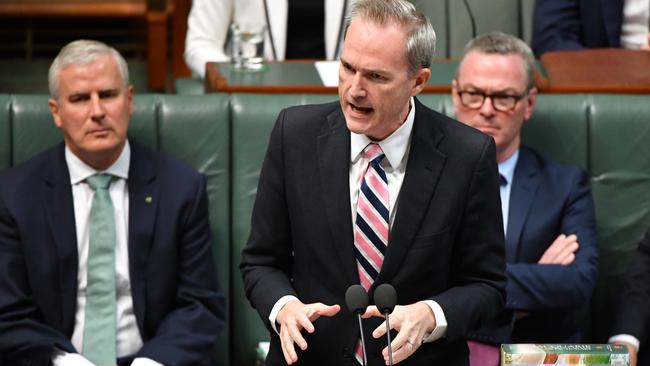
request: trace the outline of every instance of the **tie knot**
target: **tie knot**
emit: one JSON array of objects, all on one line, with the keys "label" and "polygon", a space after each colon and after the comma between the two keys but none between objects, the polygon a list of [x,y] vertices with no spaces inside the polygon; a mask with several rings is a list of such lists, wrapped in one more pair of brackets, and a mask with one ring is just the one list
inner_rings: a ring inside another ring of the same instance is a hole
[{"label": "tie knot", "polygon": [[375,159],[377,163],[381,161],[385,155],[379,144],[373,143],[369,143],[364,149],[363,153],[365,157],[371,161],[375,162]]},{"label": "tie knot", "polygon": [[508,182],[504,175],[500,174],[499,176],[499,180],[500,186],[505,186],[509,183]]},{"label": "tie knot", "polygon": [[108,189],[112,181],[113,177],[112,175],[103,173],[99,173],[91,176],[86,179],[86,181],[89,185],[89,186],[95,190],[102,189]]}]

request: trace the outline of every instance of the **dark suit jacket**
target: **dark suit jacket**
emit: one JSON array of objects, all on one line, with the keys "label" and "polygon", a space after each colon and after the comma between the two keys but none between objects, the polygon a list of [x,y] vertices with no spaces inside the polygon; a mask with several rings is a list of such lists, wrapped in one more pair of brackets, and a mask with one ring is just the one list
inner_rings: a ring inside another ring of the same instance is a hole
[{"label": "dark suit jacket", "polygon": [[636,253],[632,258],[629,266],[625,275],[621,292],[619,296],[619,306],[616,312],[616,319],[611,335],[624,334],[629,334],[635,336],[641,343],[638,366],[645,366],[650,365],[650,351],[648,351],[648,336],[650,332],[650,292],[650,231],[648,231],[643,239],[640,243]]},{"label": "dark suit jacket", "polygon": [[624,0],[537,0],[535,4],[533,24],[533,32],[532,47],[535,54],[539,56],[548,51],[561,50],[572,50],[586,48],[601,48],[620,47],[621,28],[623,19],[623,8]]},{"label": "dark suit jacket", "polygon": [[[128,236],[130,277],[135,317],[144,343],[136,357],[147,357],[167,365],[207,365],[208,351],[224,323],[224,299],[218,287],[211,248],[212,243],[204,178],[192,168],[131,142],[131,159],[128,182],[129,200],[129,231]],[[64,145],[60,144],[38,155],[26,163],[3,173],[0,177],[0,354],[16,360],[10,364],[48,364],[53,347],[69,352],[77,352],[70,341],[75,321],[78,258],[71,184],[64,156]],[[144,197],[152,197],[148,204]]]},{"label": "dark suit jacket", "polygon": [[[510,195],[508,225],[506,236],[506,271],[508,280],[506,290],[506,309],[493,321],[471,334],[470,338],[487,343],[568,343],[581,341],[581,336],[575,323],[575,310],[588,305],[597,280],[598,262],[598,251],[593,202],[587,174],[577,167],[550,161],[528,148],[522,147],[514,173]],[[562,233],[577,235],[580,246],[574,262],[569,265],[537,265],[538,261],[556,237]],[[526,311],[529,315],[515,322],[514,311]]]},{"label": "dark suit jacket", "polygon": [[[348,287],[359,282],[353,250],[353,234],[349,188],[350,136],[339,102],[329,104],[294,107],[281,111],[273,131],[261,173],[253,214],[251,234],[242,255],[241,269],[247,296],[271,332],[271,345],[267,360],[270,365],[284,365],[279,338],[271,328],[268,318],[274,304],[284,295],[293,294],[305,303],[342,304],[343,310],[334,317],[317,319],[314,334],[304,333],[309,346],[305,352],[299,352],[299,365],[346,365],[352,362],[354,345],[359,336],[356,318],[345,309],[344,294]],[[427,299],[437,301],[444,311],[449,325],[446,338],[422,345],[403,365],[467,365],[467,349],[463,338],[469,328],[481,320],[495,315],[503,307],[504,275],[504,249],[494,142],[475,130],[428,109],[416,100],[415,118],[407,167],[383,265],[369,296],[378,284],[390,283],[396,288],[399,304],[408,304]],[[380,319],[363,320],[370,365],[384,365],[379,351],[387,345],[385,339],[374,340],[370,334],[380,323]]]}]

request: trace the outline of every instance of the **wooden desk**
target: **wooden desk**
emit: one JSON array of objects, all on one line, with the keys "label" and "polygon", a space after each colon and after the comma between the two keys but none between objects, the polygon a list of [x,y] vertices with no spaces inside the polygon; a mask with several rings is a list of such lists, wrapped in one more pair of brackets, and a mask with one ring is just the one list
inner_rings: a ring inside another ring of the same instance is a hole
[{"label": "wooden desk", "polygon": [[167,78],[167,48],[168,28],[167,21],[173,10],[173,1],[161,0],[60,0],[53,1],[49,0],[0,0],[0,18],[5,17],[56,17],[63,18],[68,17],[103,18],[134,18],[146,21],[148,28],[148,80],[149,88],[156,90],[165,90]]},{"label": "wooden desk", "polygon": [[644,51],[620,49],[592,49],[590,50],[549,52],[542,55],[541,60],[546,76],[546,82],[539,90],[548,93],[612,93],[645,94],[650,93],[650,52]]},{"label": "wooden desk", "polygon": [[[245,72],[234,69],[230,63],[207,63],[206,68],[205,88],[206,92],[222,92],[233,93],[237,92],[252,93],[284,93],[333,94],[337,93],[337,88],[323,86],[313,61],[289,61],[285,62],[272,62],[265,64],[265,70],[253,72]],[[428,84],[424,89],[423,93],[450,93],[451,82],[455,74],[457,61],[447,60],[438,60],[432,64],[432,74]]]}]

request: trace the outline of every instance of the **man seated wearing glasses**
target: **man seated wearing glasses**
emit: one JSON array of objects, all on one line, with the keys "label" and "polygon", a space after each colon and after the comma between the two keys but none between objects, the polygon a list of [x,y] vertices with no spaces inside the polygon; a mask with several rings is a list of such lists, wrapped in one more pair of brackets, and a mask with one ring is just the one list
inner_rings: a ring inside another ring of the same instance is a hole
[{"label": "man seated wearing glasses", "polygon": [[577,167],[548,160],[536,151],[522,146],[520,132],[523,125],[531,116],[536,102],[537,92],[534,83],[534,58],[530,49],[524,42],[512,36],[496,32],[480,36],[470,41],[466,47],[452,85],[452,99],[459,120],[493,137],[496,144],[504,229],[506,241],[506,272],[508,280],[506,290],[506,308],[498,318],[471,333],[469,337],[470,365],[499,365],[498,345],[502,343],[568,343],[581,341],[581,335],[574,321],[573,311],[589,303],[596,282],[598,266],[598,255],[593,203],[588,178],[585,172]]}]

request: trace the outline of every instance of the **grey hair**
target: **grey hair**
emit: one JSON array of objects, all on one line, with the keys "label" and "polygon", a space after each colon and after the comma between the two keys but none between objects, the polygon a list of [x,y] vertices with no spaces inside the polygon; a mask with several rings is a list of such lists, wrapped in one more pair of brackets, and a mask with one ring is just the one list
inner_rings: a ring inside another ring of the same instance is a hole
[{"label": "grey hair", "polygon": [[[527,80],[527,90],[532,89],[535,85],[534,71],[535,69],[535,59],[529,46],[522,40],[514,36],[501,32],[496,31],[481,35],[469,41],[465,47],[459,66],[463,62],[465,58],[469,53],[474,51],[485,54],[511,55],[512,54],[518,55],[524,60],[524,70]],[[458,70],[456,76],[458,78]]]},{"label": "grey hair", "polygon": [[126,61],[118,51],[102,42],[91,40],[77,40],[69,43],[62,48],[50,66],[48,74],[48,85],[51,98],[58,99],[59,76],[61,71],[67,66],[72,65],[86,65],[94,61],[98,58],[107,55],[113,57],[118,67],[118,70],[125,86],[129,86],[129,76],[128,67]]},{"label": "grey hair", "polygon": [[436,39],[436,34],[431,24],[425,15],[421,12],[417,10],[413,4],[404,0],[359,0],[354,3],[350,12],[346,18],[344,32],[344,39],[351,23],[354,19],[361,18],[369,20],[378,25],[384,25],[390,22],[400,25],[407,28],[406,53],[410,73],[413,74],[421,68],[429,68],[435,51]]}]

